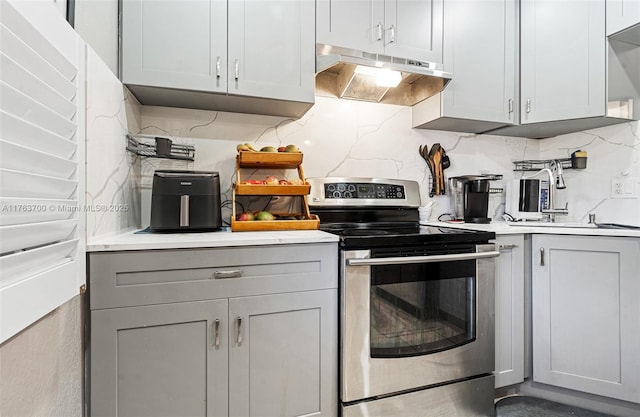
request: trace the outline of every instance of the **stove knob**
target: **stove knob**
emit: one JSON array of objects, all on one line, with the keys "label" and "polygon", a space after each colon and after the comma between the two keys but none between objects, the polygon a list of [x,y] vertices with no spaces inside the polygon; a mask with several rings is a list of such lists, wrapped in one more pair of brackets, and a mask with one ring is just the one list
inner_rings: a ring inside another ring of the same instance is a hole
[{"label": "stove knob", "polygon": [[347,191],[344,194],[344,198],[353,198],[353,196],[351,192]]},{"label": "stove knob", "polygon": [[341,198],[341,193],[338,191],[334,191],[332,195],[333,195],[333,198]]},{"label": "stove knob", "polygon": [[330,184],[327,186],[327,190],[331,192],[335,191],[336,188],[334,184]]},{"label": "stove knob", "polygon": [[344,191],[345,189],[345,185],[343,184],[338,184],[338,191]]},{"label": "stove knob", "polygon": [[348,191],[351,192],[355,192],[356,190],[355,186],[353,184],[349,184],[348,187]]}]

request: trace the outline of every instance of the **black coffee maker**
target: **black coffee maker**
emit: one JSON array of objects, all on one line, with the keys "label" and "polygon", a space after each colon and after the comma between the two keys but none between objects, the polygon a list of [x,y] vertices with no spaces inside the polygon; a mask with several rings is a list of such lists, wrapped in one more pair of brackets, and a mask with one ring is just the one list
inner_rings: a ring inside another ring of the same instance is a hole
[{"label": "black coffee maker", "polygon": [[502,175],[466,175],[462,176],[449,178],[450,188],[450,195],[452,215],[453,219],[473,223],[490,223],[491,219],[488,216],[488,205],[490,189],[490,181],[502,179]]}]

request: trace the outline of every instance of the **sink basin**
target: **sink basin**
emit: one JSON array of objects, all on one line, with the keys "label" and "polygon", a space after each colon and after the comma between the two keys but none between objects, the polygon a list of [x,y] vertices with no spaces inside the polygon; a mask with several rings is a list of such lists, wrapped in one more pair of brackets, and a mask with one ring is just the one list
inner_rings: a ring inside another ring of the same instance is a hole
[{"label": "sink basin", "polygon": [[609,229],[619,229],[636,230],[640,230],[639,226],[626,225],[613,223],[600,223],[596,225],[598,228]]},{"label": "sink basin", "polygon": [[506,223],[512,226],[535,227],[546,227],[569,228],[594,228],[598,227],[597,225],[592,223],[570,222],[537,222],[529,221],[513,222],[507,221]]}]

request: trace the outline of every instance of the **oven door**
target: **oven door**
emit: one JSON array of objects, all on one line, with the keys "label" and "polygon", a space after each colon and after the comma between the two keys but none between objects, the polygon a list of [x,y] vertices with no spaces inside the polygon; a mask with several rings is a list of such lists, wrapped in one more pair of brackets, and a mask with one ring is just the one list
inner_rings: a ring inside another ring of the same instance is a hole
[{"label": "oven door", "polygon": [[342,402],[350,402],[494,372],[494,262],[492,258],[499,255],[492,244],[482,245],[466,245],[435,250],[404,248],[392,251],[376,250],[343,251],[341,258],[341,354]]}]

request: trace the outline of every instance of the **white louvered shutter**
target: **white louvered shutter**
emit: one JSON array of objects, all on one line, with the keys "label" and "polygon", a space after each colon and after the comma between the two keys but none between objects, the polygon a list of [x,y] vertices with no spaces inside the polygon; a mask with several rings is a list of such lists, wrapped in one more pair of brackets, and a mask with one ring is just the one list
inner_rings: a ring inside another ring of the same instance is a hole
[{"label": "white louvered shutter", "polygon": [[0,344],[78,294],[85,281],[84,218],[84,93],[84,43],[61,16],[51,1],[0,0]]}]

